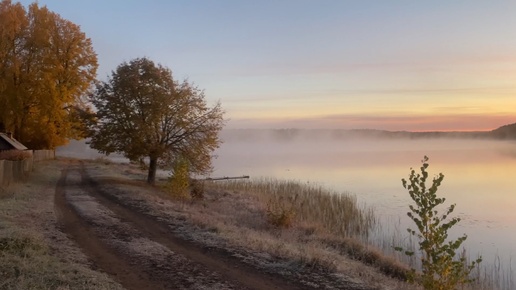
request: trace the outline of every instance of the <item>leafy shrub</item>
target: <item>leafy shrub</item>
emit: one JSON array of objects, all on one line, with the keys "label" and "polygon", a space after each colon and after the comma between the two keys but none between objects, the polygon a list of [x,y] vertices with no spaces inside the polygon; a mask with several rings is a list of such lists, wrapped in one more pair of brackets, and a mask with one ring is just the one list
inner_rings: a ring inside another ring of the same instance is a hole
[{"label": "leafy shrub", "polygon": [[[421,173],[417,173],[412,168],[408,181],[402,178],[402,183],[417,206],[409,205],[410,210],[407,214],[417,226],[417,230],[407,229],[411,236],[417,237],[421,256],[422,273],[418,273],[414,268],[411,272],[410,280],[420,284],[426,289],[437,289],[442,290],[455,289],[457,286],[473,282],[469,277],[475,265],[481,262],[481,258],[469,263],[464,255],[457,256],[458,250],[468,236],[464,235],[456,240],[447,241],[448,237],[448,230],[461,220],[457,217],[447,220],[448,216],[455,210],[455,204],[450,205],[444,214],[440,215],[436,207],[444,203],[446,198],[439,198],[436,193],[444,178],[444,174],[440,173],[433,179],[432,187],[427,188],[426,183],[428,176],[428,157],[425,155],[420,169]],[[414,252],[405,250],[400,247],[395,247],[399,251],[404,251],[407,256],[414,256]],[[454,259],[458,256],[458,260]]]},{"label": "leafy shrub", "polygon": [[205,190],[203,181],[194,179],[190,179],[190,196],[194,199],[203,199],[204,197],[204,190]]},{"label": "leafy shrub", "polygon": [[295,209],[296,202],[298,195],[293,196],[295,197],[290,198],[286,198],[282,196],[276,199],[272,198],[268,201],[267,205],[267,209],[266,213],[268,222],[274,226],[284,228],[289,228],[293,223],[295,215]]},{"label": "leafy shrub", "polygon": [[190,180],[189,173],[189,168],[188,164],[186,160],[181,159],[175,162],[173,166],[173,173],[171,177],[170,177],[166,186],[167,191],[174,197],[183,200],[189,200],[191,197],[189,193]]}]

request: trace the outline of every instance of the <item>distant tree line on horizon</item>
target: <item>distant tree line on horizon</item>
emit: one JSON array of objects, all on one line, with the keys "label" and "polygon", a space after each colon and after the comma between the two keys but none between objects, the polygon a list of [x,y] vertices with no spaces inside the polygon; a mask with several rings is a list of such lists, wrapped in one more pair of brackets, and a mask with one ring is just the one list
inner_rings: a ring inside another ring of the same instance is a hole
[{"label": "distant tree line on horizon", "polygon": [[370,138],[397,139],[426,139],[437,138],[464,139],[481,139],[504,140],[516,140],[516,123],[505,125],[493,130],[487,131],[436,131],[422,132],[400,131],[392,131],[372,129],[301,129],[297,128],[281,129],[229,129],[222,132],[223,136],[225,140],[256,140],[265,138],[269,138],[276,141],[289,141],[306,138],[311,139],[315,137],[328,138],[336,140],[343,140],[357,138],[361,138],[365,139]]}]

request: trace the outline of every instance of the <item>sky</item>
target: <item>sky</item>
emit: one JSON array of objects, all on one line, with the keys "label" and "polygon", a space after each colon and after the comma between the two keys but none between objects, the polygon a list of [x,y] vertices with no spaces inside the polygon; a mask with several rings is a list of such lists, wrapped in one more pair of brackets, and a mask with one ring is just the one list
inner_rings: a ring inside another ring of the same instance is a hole
[{"label": "sky", "polygon": [[[242,0],[146,0],[38,0],[39,6],[45,6],[81,27],[82,31],[91,39],[99,60],[98,78],[105,81],[117,66],[138,57],[147,57],[171,69],[176,80],[188,79],[204,90],[209,105],[220,101],[226,113],[226,128],[325,128],[427,131],[441,130],[450,131],[490,130],[516,121],[516,1],[452,0],[423,1],[269,0],[260,1]],[[26,6],[34,1],[19,1]]]}]

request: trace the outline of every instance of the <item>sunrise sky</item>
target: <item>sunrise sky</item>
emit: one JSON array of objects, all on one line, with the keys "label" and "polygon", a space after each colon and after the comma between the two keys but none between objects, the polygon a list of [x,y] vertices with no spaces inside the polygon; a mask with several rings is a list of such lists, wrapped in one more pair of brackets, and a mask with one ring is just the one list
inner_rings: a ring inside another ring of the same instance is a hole
[{"label": "sunrise sky", "polygon": [[[225,109],[228,128],[362,128],[423,131],[436,130],[489,130],[516,121],[516,1],[387,1],[303,0],[237,1],[101,0],[39,0],[38,2],[78,25],[92,41],[99,58],[99,79],[104,80],[121,62],[144,56],[171,68],[176,79],[188,78],[204,90],[210,104],[220,100]],[[33,1],[21,1],[25,6]]]}]

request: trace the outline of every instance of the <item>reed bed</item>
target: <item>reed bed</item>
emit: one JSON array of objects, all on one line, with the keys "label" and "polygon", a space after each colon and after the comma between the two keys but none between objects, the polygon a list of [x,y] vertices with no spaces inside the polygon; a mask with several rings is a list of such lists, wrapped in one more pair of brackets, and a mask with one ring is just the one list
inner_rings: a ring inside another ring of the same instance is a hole
[{"label": "reed bed", "polygon": [[[374,208],[369,208],[365,205],[360,205],[354,195],[329,190],[319,185],[312,183],[270,178],[263,178],[252,180],[234,180],[210,182],[208,186],[212,188],[255,195],[264,203],[275,208],[293,212],[296,222],[307,222],[320,225],[329,233],[335,237],[351,238],[344,243],[331,241],[330,237],[326,235],[326,244],[336,248],[342,248],[342,252],[354,258],[375,266],[381,269],[387,275],[403,279],[404,273],[408,266],[416,269],[420,267],[419,262],[416,256],[408,257],[394,250],[394,246],[402,245],[406,248],[416,250],[415,242],[400,229],[400,221],[380,221],[374,212]],[[494,289],[507,290],[516,289],[513,272],[512,265],[502,265],[498,262],[490,263],[486,261],[479,265],[471,276],[477,281],[462,288],[475,290]],[[390,224],[389,229],[384,228],[386,222]]]},{"label": "reed bed", "polygon": [[378,222],[372,208],[367,208],[358,204],[356,197],[347,193],[340,193],[328,190],[319,185],[286,180],[279,180],[271,178],[263,178],[256,180],[245,180],[247,181],[234,180],[216,183],[217,187],[227,190],[241,191],[256,195],[263,201],[273,207],[286,210],[292,210],[295,215],[296,220],[316,223],[320,225],[330,232],[341,236],[358,238],[362,240],[367,238],[370,232]]},{"label": "reed bed", "polygon": [[[384,223],[388,223],[390,227],[383,227],[379,224],[372,232],[366,242],[367,243],[379,249],[385,256],[390,257],[403,264],[415,269],[421,270],[420,254],[417,248],[416,241],[400,227],[401,221],[388,219],[381,221]],[[512,290],[516,289],[515,271],[512,259],[501,261],[503,260],[500,256],[496,256],[493,261],[483,259],[481,263],[476,265],[470,276],[474,280],[470,285],[465,285],[460,289],[475,290]],[[394,245],[399,246],[414,252],[414,256],[408,256],[394,250]],[[474,255],[471,259],[471,254],[464,248],[457,256],[463,255],[468,257],[467,264],[472,260],[476,260],[480,254]]]}]

